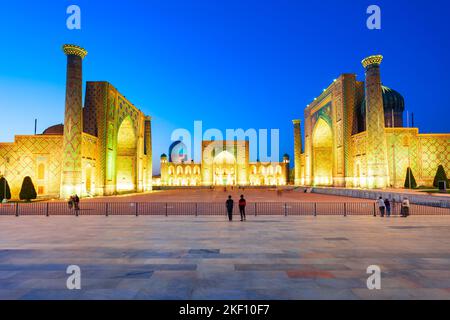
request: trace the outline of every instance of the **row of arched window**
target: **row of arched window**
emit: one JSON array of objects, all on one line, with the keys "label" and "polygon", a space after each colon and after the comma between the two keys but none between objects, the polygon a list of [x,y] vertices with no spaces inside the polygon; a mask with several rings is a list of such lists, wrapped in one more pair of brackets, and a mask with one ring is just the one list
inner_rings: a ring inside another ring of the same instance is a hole
[{"label": "row of arched window", "polygon": [[260,166],[259,168],[255,165],[254,164],[251,168],[251,173],[255,175],[257,174],[264,175],[281,175],[282,173],[282,168],[280,165],[272,166],[273,165],[265,166]]},{"label": "row of arched window", "polygon": [[176,171],[176,175],[200,175],[200,167],[198,166],[193,167],[189,166],[187,166],[184,168],[181,166],[176,167],[170,166],[168,169],[168,174],[170,175],[174,175]]}]

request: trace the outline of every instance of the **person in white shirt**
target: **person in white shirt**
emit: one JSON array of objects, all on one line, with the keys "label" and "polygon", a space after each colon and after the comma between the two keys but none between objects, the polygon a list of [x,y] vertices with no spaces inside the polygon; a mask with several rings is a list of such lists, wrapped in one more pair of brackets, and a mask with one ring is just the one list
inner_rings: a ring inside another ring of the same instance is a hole
[{"label": "person in white shirt", "polygon": [[382,217],[386,216],[385,215],[385,211],[386,207],[384,201],[382,197],[381,197],[377,200],[377,204],[378,204],[381,216]]},{"label": "person in white shirt", "polygon": [[405,218],[409,216],[410,215],[409,210],[410,212],[410,203],[408,199],[408,198],[405,197],[402,202],[401,211],[401,216]]}]

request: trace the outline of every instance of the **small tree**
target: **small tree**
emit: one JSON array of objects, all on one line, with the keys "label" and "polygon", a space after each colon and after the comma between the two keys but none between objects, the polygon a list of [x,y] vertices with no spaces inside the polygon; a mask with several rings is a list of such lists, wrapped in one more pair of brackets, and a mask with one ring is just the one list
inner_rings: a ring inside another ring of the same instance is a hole
[{"label": "small tree", "polygon": [[20,200],[25,200],[29,202],[30,201],[37,198],[37,193],[35,189],[34,185],[31,178],[28,176],[24,178],[22,186],[19,197],[20,197]]},{"label": "small tree", "polygon": [[447,183],[447,187],[449,185],[449,181],[446,174],[444,167],[441,165],[439,165],[434,179],[433,186],[437,188],[439,187],[439,183],[440,181],[444,181]]},{"label": "small tree", "polygon": [[406,177],[405,184],[405,188],[409,189],[413,189],[417,188],[417,184],[411,168],[409,167],[408,166]]},{"label": "small tree", "polygon": [[[4,199],[8,199],[7,200],[11,199],[11,194],[9,185],[7,180],[3,177],[1,177],[0,180],[0,202],[3,202]],[[5,189],[6,186],[6,191]]]}]

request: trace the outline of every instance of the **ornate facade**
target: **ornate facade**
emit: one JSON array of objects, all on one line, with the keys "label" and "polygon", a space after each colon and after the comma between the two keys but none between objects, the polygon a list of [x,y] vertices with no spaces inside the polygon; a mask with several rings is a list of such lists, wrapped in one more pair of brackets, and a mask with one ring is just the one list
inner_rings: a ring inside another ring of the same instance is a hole
[{"label": "ornate facade", "polygon": [[450,171],[450,134],[420,134],[418,128],[403,128],[404,99],[399,93],[381,84],[380,67],[383,56],[372,56],[362,61],[365,71],[365,82],[357,81],[355,74],[343,74],[337,79],[317,98],[305,109],[305,147],[303,153],[300,120],[294,120],[295,148],[295,185],[307,185],[372,188],[403,187],[405,182],[407,168],[411,167],[417,181],[418,185],[431,186],[438,166],[443,165],[446,171]]},{"label": "ornate facade", "polygon": [[[163,186],[263,186],[273,186],[286,185],[289,180],[289,158],[286,154],[282,162],[273,163],[249,162],[249,141],[203,141],[202,146],[202,163],[186,162],[182,161],[176,162],[169,161],[167,155],[163,154],[161,157],[161,178],[157,179],[156,183]],[[172,155],[170,158],[175,159]]]},{"label": "ornate facade", "polygon": [[66,198],[74,194],[83,196],[110,195],[125,192],[139,192],[152,190],[151,118],[146,116],[112,86],[107,82],[87,82],[84,109],[82,103],[82,68],[83,60],[87,53],[83,48],[73,45],[66,45],[62,48],[67,57],[66,103],[64,125],[56,125],[45,130],[42,135],[16,136],[14,143],[0,143],[0,175],[5,176],[10,186],[13,198],[18,198],[23,178],[27,175],[31,177],[39,196],[44,197],[57,197]]}]

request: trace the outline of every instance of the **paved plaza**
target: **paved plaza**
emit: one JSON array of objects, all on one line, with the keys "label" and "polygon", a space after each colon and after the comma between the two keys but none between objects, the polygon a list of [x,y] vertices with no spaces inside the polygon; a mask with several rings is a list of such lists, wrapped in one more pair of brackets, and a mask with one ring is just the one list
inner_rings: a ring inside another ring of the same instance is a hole
[{"label": "paved plaza", "polygon": [[[394,218],[387,219],[367,217],[252,217],[246,222],[235,221],[230,223],[221,217],[84,217],[0,217],[0,299],[450,299],[450,217],[412,217],[408,219]],[[371,265],[379,265],[382,271],[382,289],[371,291],[366,288],[367,268]],[[68,265],[78,265],[81,269],[81,290],[70,291],[66,287]]]},{"label": "paved plaza", "polygon": [[367,200],[354,198],[313,193],[304,193],[302,189],[295,190],[291,188],[279,189],[275,188],[247,189],[230,188],[200,189],[191,188],[193,189],[175,189],[171,190],[155,191],[148,193],[137,194],[109,197],[99,197],[83,200],[87,202],[153,202],[225,202],[230,194],[237,201],[242,194],[250,202],[328,202],[332,203],[337,202],[367,202]]}]

